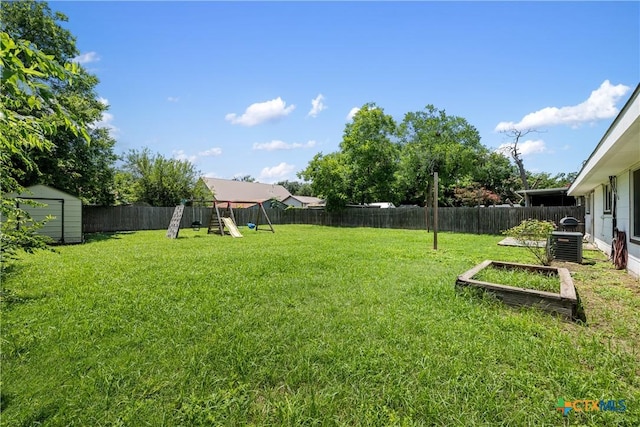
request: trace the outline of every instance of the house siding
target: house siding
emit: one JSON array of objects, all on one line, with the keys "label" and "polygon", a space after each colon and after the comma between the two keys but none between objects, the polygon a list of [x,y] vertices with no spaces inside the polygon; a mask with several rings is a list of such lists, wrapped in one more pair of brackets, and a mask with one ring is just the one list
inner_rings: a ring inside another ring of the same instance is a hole
[{"label": "house siding", "polygon": [[[631,203],[632,194],[630,184],[630,179],[632,171],[638,168],[636,166],[617,175],[617,191],[618,197],[616,201],[616,221],[618,230],[624,231],[627,237],[628,267],[629,272],[636,276],[640,276],[640,245],[631,240]],[[613,214],[604,214],[604,189],[605,182],[595,189],[593,196],[593,207],[590,215],[585,215],[585,222],[589,225],[593,218],[593,229],[590,234],[592,234],[594,244],[602,251],[608,255],[611,255],[611,248],[613,237]],[[586,232],[589,233],[589,228],[587,227]]]},{"label": "house siding", "polygon": [[[627,234],[628,262],[628,268],[631,273],[640,278],[640,243],[637,239],[633,239],[632,220],[633,216],[633,200],[632,175],[634,171],[640,169],[640,161],[626,172],[626,192],[627,196],[625,200],[624,212],[626,217],[626,221],[625,230]],[[622,205],[619,210],[622,211]]]},{"label": "house siding", "polygon": [[304,207],[304,204],[298,200],[292,197],[289,197],[282,202],[293,207],[300,208]]}]

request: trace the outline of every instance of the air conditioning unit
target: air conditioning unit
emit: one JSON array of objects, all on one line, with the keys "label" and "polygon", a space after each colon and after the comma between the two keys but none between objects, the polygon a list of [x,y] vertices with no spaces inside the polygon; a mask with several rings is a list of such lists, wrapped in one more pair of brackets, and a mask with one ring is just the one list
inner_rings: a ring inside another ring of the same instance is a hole
[{"label": "air conditioning unit", "polygon": [[555,231],[551,233],[550,248],[553,252],[553,258],[557,260],[573,262],[578,263],[582,263],[582,233],[576,232],[567,232]]}]

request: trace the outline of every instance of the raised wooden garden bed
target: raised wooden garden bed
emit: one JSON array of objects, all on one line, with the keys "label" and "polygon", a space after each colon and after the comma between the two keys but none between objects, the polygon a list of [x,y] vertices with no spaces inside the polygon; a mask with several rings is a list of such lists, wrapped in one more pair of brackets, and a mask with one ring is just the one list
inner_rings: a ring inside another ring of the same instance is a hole
[{"label": "raised wooden garden bed", "polygon": [[[580,313],[578,299],[572,279],[569,272],[566,268],[551,267],[535,265],[502,262],[487,260],[458,276],[455,286],[478,288],[490,292],[506,304],[513,306],[532,306],[574,320],[583,320],[584,314]],[[524,288],[518,287],[516,282],[511,286],[481,281],[473,278],[485,268],[517,269],[530,271],[534,274],[543,273],[557,275],[559,282],[559,293]]]}]

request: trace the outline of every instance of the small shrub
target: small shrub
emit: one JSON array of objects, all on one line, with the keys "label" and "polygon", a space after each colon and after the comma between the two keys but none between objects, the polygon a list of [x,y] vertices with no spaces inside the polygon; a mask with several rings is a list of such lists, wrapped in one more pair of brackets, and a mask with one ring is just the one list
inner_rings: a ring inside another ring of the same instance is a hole
[{"label": "small shrub", "polygon": [[502,232],[505,235],[514,238],[522,245],[528,249],[542,265],[549,266],[553,258],[553,254],[549,242],[549,238],[552,231],[556,228],[555,224],[549,221],[544,221],[533,219],[528,219],[523,221],[518,225]]},{"label": "small shrub", "polygon": [[42,221],[38,222],[32,219],[28,212],[17,207],[17,201],[24,205],[37,206],[45,206],[41,203],[35,202],[31,200],[19,199],[15,199],[2,196],[0,199],[0,291],[4,290],[3,285],[3,277],[11,263],[17,259],[20,252],[33,253],[37,250],[49,249],[47,245],[51,242],[50,238],[44,235],[37,234],[37,230],[43,227],[46,222],[51,220],[55,217],[48,216]]}]

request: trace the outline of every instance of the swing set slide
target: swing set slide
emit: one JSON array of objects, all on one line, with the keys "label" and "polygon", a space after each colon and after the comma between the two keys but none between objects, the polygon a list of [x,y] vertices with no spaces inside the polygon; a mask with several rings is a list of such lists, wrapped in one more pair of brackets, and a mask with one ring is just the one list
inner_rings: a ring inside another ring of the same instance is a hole
[{"label": "swing set slide", "polygon": [[243,237],[243,236],[238,229],[235,223],[231,218],[227,217],[223,217],[222,219],[225,225],[229,231],[230,235],[235,238],[239,238]]}]

